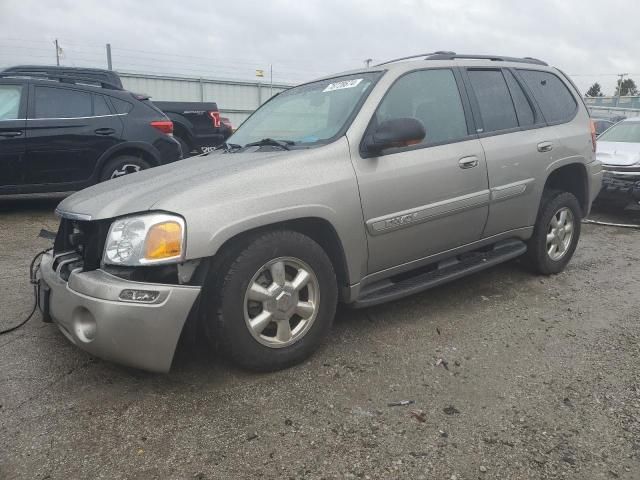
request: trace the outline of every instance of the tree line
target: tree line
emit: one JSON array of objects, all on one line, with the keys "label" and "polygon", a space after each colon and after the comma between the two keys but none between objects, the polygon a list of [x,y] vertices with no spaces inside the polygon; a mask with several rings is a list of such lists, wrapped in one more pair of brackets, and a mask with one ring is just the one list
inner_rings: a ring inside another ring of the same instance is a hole
[{"label": "tree line", "polygon": [[[635,96],[639,94],[638,89],[633,79],[629,78],[624,80],[616,86],[615,92],[613,96]],[[590,86],[586,93],[586,97],[597,97],[606,96],[602,91],[601,86],[597,81],[594,84]]]}]

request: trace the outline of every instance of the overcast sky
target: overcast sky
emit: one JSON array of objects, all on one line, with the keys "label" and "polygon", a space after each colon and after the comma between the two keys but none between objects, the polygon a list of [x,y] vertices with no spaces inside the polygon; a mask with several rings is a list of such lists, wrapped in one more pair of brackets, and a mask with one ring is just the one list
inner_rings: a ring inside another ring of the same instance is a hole
[{"label": "overcast sky", "polygon": [[264,69],[267,81],[269,65],[273,65],[274,81],[298,83],[322,75],[362,66],[368,57],[377,62],[396,57],[437,50],[451,50],[461,53],[487,53],[541,58],[569,73],[583,91],[598,80],[606,93],[613,94],[617,73],[630,73],[640,85],[640,56],[638,52],[638,20],[640,16],[640,1],[555,0],[392,0],[271,0],[254,1],[178,0],[131,1],[127,0],[0,0],[0,66],[24,63],[55,64],[54,38],[58,38],[63,51],[62,64],[106,67],[105,43],[112,43],[114,69],[129,71],[223,78],[254,79],[256,69]]}]

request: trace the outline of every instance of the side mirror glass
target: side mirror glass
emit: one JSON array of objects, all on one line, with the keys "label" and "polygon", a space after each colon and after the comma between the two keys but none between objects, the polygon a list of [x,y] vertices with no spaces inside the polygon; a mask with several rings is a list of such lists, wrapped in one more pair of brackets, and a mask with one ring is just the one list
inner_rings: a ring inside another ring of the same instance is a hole
[{"label": "side mirror glass", "polygon": [[377,127],[373,133],[366,137],[364,144],[367,153],[374,154],[380,153],[383,149],[395,147],[402,147],[420,143],[426,137],[426,131],[424,125],[418,119],[408,117],[406,118],[397,118],[384,121]]}]

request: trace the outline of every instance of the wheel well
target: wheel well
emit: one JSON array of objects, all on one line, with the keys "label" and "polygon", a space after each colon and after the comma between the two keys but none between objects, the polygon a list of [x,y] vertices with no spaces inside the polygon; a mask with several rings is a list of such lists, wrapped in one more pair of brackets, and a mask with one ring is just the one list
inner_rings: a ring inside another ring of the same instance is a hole
[{"label": "wheel well", "polygon": [[135,148],[125,148],[112,154],[102,162],[101,168],[113,159],[118,157],[127,155],[135,157],[140,158],[148,163],[152,166],[158,166],[159,163],[153,155],[143,150]]},{"label": "wheel well", "polygon": [[339,286],[344,286],[348,285],[348,275],[345,256],[343,248],[337,233],[331,224],[327,221],[323,219],[315,217],[309,217],[286,221],[259,227],[241,233],[225,241],[218,251],[215,257],[220,257],[230,250],[236,248],[244,248],[255,235],[268,231],[275,230],[291,230],[305,235],[311,238],[321,246],[327,254],[334,268]]},{"label": "wheel well", "polygon": [[582,210],[583,216],[588,209],[587,178],[587,174],[584,165],[575,163],[563,166],[553,171],[549,176],[545,184],[545,190],[550,189],[556,189],[572,193],[577,198]]}]

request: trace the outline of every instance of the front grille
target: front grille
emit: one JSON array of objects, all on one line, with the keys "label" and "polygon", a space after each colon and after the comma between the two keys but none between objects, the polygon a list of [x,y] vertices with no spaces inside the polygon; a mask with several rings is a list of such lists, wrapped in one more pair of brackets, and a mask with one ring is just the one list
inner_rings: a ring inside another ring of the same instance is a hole
[{"label": "front grille", "polygon": [[62,218],[54,244],[54,257],[64,253],[65,256],[74,254],[78,259],[74,263],[74,268],[81,267],[85,272],[99,268],[102,254],[109,226],[109,221],[85,221],[73,220]]}]

